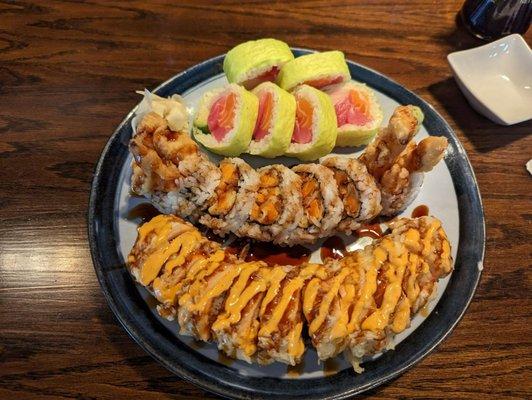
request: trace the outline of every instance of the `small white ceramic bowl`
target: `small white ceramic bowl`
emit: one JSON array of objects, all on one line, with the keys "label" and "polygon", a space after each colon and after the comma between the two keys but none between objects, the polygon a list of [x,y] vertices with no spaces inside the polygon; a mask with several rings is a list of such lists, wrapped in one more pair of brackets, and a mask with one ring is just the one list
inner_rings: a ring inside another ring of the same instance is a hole
[{"label": "small white ceramic bowl", "polygon": [[468,50],[451,53],[447,58],[459,86],[473,108],[496,123],[510,125],[532,119],[532,52],[523,38],[517,34],[513,34],[488,44]]}]

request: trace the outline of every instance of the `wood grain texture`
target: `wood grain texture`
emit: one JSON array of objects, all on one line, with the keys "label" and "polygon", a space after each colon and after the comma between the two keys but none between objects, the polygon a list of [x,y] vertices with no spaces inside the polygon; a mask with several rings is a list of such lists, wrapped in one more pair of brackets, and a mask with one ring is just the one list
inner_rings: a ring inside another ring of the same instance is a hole
[{"label": "wood grain texture", "polygon": [[[343,50],[349,58],[384,73],[424,97],[452,124],[468,153],[479,181],[487,222],[487,252],[481,285],[466,315],[454,332],[432,355],[399,378],[367,395],[376,399],[519,399],[532,397],[531,304],[530,300],[532,180],[523,166],[532,155],[532,122],[510,127],[497,126],[472,111],[453,80],[445,58],[449,52],[480,44],[454,24],[462,0],[329,1],[293,2],[230,1],[213,3],[195,0],[187,2],[41,1],[0,1],[0,399],[160,399],[214,397],[168,373],[140,349],[118,325],[101,294],[90,259],[86,234],[86,214],[92,170],[106,141],[126,113],[140,100],[134,90],[151,88],[180,71],[248,39],[267,36],[279,38],[295,46]],[[531,43],[531,32],[524,37]]]}]

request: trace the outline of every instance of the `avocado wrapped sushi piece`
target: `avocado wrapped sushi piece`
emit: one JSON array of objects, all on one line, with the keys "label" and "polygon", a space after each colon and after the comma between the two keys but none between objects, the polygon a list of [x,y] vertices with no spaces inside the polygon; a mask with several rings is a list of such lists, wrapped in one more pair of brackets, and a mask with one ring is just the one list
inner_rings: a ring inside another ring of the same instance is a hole
[{"label": "avocado wrapped sushi piece", "polygon": [[249,146],[249,153],[268,158],[273,158],[279,156],[284,155],[290,144],[291,136],[295,121],[296,109],[296,102],[294,96],[279,87],[275,84],[270,82],[265,82],[257,86],[252,92],[259,98],[259,107],[258,116],[252,139]]},{"label": "avocado wrapped sushi piece", "polygon": [[194,127],[193,132],[195,139],[212,152],[226,156],[237,156],[247,151],[257,119],[259,102],[256,96],[241,86],[234,84],[229,84],[228,86],[205,93],[201,100],[193,123]]},{"label": "avocado wrapped sushi piece", "polygon": [[329,87],[325,90],[330,96],[335,109],[338,126],[337,146],[358,146],[366,144],[370,142],[378,131],[383,119],[383,113],[374,92],[364,84],[352,81],[334,85]]},{"label": "avocado wrapped sushi piece", "polygon": [[314,53],[298,57],[287,63],[282,67],[278,77],[278,83],[281,88],[289,91],[302,84],[306,84],[319,89],[334,84],[342,83],[350,80],[350,73],[343,53],[339,51],[326,51],[328,52]]},{"label": "avocado wrapped sushi piece", "polygon": [[285,155],[296,157],[303,161],[308,161],[315,160],[325,155],[329,154],[335,145],[337,136],[337,124],[335,110],[329,97],[326,93],[307,85],[302,85],[295,89],[293,93],[296,100],[296,117],[290,145]]},{"label": "avocado wrapped sushi piece", "polygon": [[229,82],[240,84],[248,89],[252,89],[262,82],[269,81],[275,81],[282,66],[295,58],[287,44],[275,39],[267,38],[242,43],[231,49],[227,54],[224,60],[223,69]]}]

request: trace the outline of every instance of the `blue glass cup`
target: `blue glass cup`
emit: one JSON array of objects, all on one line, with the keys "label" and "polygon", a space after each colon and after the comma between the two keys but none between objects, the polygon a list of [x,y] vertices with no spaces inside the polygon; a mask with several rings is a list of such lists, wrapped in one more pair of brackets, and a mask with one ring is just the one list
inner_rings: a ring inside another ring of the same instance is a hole
[{"label": "blue glass cup", "polygon": [[514,33],[524,34],[528,29],[530,25],[532,17],[532,0],[466,0],[460,12],[463,23],[471,33],[482,39],[491,40]]}]

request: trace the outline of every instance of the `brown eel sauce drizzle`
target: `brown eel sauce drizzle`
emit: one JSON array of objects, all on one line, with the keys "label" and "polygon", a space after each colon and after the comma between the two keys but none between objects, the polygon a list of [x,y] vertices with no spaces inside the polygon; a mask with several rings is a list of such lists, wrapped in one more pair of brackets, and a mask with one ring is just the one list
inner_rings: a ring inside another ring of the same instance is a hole
[{"label": "brown eel sauce drizzle", "polygon": [[428,206],[424,205],[418,205],[412,212],[411,217],[413,218],[417,218],[430,215],[429,214],[429,210]]}]

